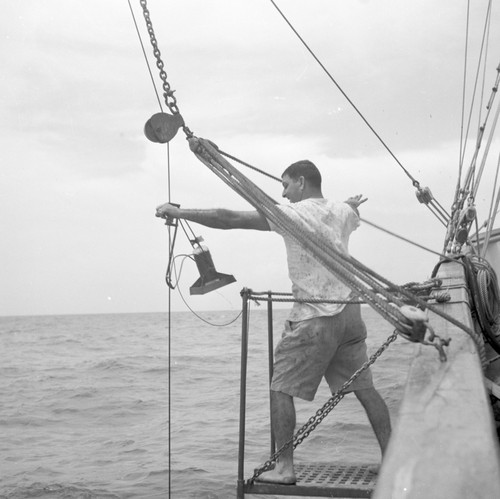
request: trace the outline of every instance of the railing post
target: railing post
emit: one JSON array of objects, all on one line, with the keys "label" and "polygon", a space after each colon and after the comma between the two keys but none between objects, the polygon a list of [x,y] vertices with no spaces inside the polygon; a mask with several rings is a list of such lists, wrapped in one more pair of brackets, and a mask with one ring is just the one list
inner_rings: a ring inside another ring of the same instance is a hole
[{"label": "railing post", "polygon": [[[268,291],[267,311],[268,321],[268,354],[269,376],[269,387],[272,381],[274,360],[273,357],[274,348],[273,341],[273,314],[272,295],[272,291]],[[275,441],[272,429],[272,414],[270,410],[270,448],[271,450],[270,455],[273,455],[276,449],[275,446]],[[271,391],[269,391],[270,399],[270,408],[271,406]]]},{"label": "railing post", "polygon": [[248,298],[252,291],[244,287],[241,292],[242,300],[242,326],[241,349],[240,393],[240,410],[239,433],[238,473],[237,490],[237,499],[244,499],[244,471],[245,449],[245,431],[246,409],[246,390],[247,372],[248,350]]}]

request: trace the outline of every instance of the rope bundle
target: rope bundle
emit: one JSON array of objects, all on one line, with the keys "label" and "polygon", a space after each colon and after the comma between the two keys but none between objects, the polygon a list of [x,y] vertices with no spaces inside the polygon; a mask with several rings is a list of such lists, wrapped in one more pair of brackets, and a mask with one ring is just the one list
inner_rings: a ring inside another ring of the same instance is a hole
[{"label": "rope bundle", "polygon": [[427,309],[442,317],[463,330],[473,338],[480,353],[482,346],[477,334],[469,328],[444,312],[433,307],[417,296],[400,286],[396,285],[376,273],[354,258],[337,250],[323,240],[315,233],[291,219],[277,206],[275,201],[220,155],[215,146],[206,139],[194,137],[188,139],[190,147],[198,158],[203,163],[229,186],[295,242],[303,248],[338,279],[400,331],[406,332],[413,326],[399,309],[406,304],[401,297],[406,297],[423,310]]}]

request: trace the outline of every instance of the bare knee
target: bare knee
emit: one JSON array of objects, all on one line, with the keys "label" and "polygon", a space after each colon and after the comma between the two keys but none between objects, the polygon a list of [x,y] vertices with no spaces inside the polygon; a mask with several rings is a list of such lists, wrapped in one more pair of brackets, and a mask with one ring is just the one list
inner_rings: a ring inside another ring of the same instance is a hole
[{"label": "bare knee", "polygon": [[277,403],[284,404],[288,404],[293,403],[293,397],[290,395],[280,391],[276,391],[271,389],[270,391],[271,395],[271,399]]},{"label": "bare knee", "polygon": [[373,401],[379,401],[383,399],[378,392],[373,386],[368,388],[362,389],[357,390],[354,392],[359,401],[364,405]]}]

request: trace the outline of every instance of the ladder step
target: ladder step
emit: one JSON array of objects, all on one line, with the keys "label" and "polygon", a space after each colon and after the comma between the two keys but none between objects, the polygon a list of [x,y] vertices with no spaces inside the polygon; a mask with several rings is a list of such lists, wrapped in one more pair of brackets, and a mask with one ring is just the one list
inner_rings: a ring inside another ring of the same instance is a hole
[{"label": "ladder step", "polygon": [[376,483],[377,475],[369,470],[375,465],[364,464],[326,463],[295,464],[295,473],[297,477],[297,483],[293,485],[274,484],[261,482],[245,483],[243,487],[244,492],[248,494],[295,496],[358,498],[370,498]]}]

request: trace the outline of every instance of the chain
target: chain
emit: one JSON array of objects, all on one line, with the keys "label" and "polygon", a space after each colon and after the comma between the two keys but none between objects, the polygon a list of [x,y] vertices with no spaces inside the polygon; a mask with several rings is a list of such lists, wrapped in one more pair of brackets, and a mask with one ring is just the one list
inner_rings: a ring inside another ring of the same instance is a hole
[{"label": "chain", "polygon": [[310,417],[308,421],[296,432],[292,439],[287,442],[266,461],[260,468],[256,470],[254,474],[249,481],[251,483],[259,476],[263,473],[272,469],[273,465],[282,454],[287,449],[293,444],[294,449],[303,442],[344,397],[347,389],[360,375],[364,371],[373,364],[388,347],[393,342],[398,338],[398,331],[394,331],[364,365],[360,367],[342,386],[321,408],[317,410],[314,416]]},{"label": "chain", "polygon": [[[167,74],[164,68],[164,64],[161,58],[161,52],[160,52],[147,5],[147,0],[140,0],[141,5],[148,33],[150,37],[150,41],[153,48],[153,54],[156,60],[156,65],[159,70],[159,75],[162,81],[163,94],[165,99],[165,103],[173,115],[180,115],[180,111],[177,104],[177,100],[174,94],[175,90],[172,89],[167,79]],[[193,134],[188,127],[184,125],[183,130],[188,138],[193,136]]]}]

